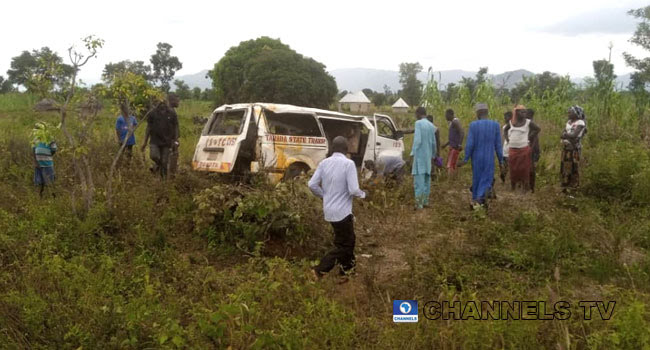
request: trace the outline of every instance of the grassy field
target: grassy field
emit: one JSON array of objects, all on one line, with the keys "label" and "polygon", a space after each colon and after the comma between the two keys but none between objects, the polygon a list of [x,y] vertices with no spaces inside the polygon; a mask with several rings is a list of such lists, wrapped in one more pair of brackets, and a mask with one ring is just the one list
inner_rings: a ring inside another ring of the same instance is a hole
[{"label": "grassy field", "polygon": [[[67,349],[179,348],[286,349],[650,349],[650,167],[647,119],[633,115],[631,102],[621,95],[615,118],[599,117],[596,102],[586,101],[590,130],[584,142],[585,166],[581,191],[571,198],[559,193],[559,139],[568,105],[532,100],[542,132],[542,151],[536,194],[514,193],[498,182],[496,199],[488,213],[468,211],[471,167],[462,168],[458,179],[451,180],[441,173],[432,187],[432,209],[414,212],[411,180],[396,188],[365,184],[369,198],[355,202],[358,268],[350,283],[339,285],[334,275],[316,283],[309,278],[309,268],[327,250],[332,230],[324,223],[319,201],[308,192],[305,178],[274,187],[254,179],[254,185],[236,185],[222,178],[191,172],[189,163],[202,126],[192,124],[194,115],[207,116],[213,107],[207,102],[183,101],[178,111],[181,121],[181,162],[179,175],[165,184],[150,174],[138,149],[130,167],[122,166],[115,179],[115,199],[110,207],[104,199],[108,169],[117,147],[113,128],[115,115],[109,105],[100,113],[88,145],[97,188],[94,207],[84,213],[66,142],[59,136],[61,151],[56,157],[57,197],[41,200],[33,187],[29,132],[35,121],[44,120],[57,124],[57,114],[33,112],[35,98],[24,95],[0,95],[0,348]],[[476,320],[426,320],[422,313],[417,324],[392,323],[392,300],[415,299],[423,306],[426,301],[568,301],[572,306],[569,320],[504,321]],[[585,320],[577,303],[583,300],[617,301],[611,320]],[[473,119],[470,105],[453,104],[465,126]],[[447,125],[436,111],[436,122],[445,141]],[[401,127],[413,123],[410,115],[394,116]],[[492,118],[501,121],[506,105],[493,108]],[[140,144],[142,129],[135,134]]]}]

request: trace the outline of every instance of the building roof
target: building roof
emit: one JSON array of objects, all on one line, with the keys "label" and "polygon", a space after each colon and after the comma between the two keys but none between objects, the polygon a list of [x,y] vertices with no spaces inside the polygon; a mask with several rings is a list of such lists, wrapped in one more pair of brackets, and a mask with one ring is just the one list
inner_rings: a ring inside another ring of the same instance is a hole
[{"label": "building roof", "polygon": [[409,108],[409,106],[401,97],[391,106],[394,108]]},{"label": "building roof", "polygon": [[363,92],[364,91],[359,91],[355,93],[349,93],[342,98],[339,102],[342,103],[371,103],[371,102]]}]

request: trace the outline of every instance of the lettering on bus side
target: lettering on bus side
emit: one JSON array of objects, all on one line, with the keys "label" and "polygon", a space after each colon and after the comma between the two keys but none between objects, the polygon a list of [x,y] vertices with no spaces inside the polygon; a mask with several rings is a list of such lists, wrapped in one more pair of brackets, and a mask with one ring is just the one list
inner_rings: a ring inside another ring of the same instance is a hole
[{"label": "lettering on bus side", "polygon": [[322,145],[326,143],[326,139],[317,137],[298,136],[276,135],[270,134],[265,135],[265,140],[271,142],[283,143],[294,144],[303,144],[318,145]]},{"label": "lettering on bus side", "polygon": [[209,147],[221,147],[234,146],[236,143],[237,137],[212,137],[214,138],[209,138],[206,142],[206,146]]}]

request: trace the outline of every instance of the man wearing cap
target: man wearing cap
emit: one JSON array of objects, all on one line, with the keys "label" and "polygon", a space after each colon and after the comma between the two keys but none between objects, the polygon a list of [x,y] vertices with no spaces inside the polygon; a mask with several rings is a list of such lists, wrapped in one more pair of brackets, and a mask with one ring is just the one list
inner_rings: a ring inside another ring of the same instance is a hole
[{"label": "man wearing cap", "polygon": [[332,269],[338,263],[341,267],[340,274],[345,275],[350,272],[355,265],[354,249],[355,245],[354,220],[352,213],[352,197],[365,198],[365,192],[359,188],[357,173],[355,163],[344,155],[348,149],[347,140],[342,136],[337,136],[332,143],[332,155],[320,163],[308,184],[312,193],[323,200],[324,219],[332,225],[334,233],[334,248],[325,255],[313,270],[314,275],[319,278]]},{"label": "man wearing cap", "polygon": [[503,162],[503,152],[501,144],[501,132],[499,124],[495,121],[488,119],[488,106],[484,103],[480,103],[475,106],[477,120],[470,123],[465,149],[465,157],[463,161],[459,166],[465,165],[471,158],[473,178],[471,189],[472,193],[472,208],[477,208],[483,206],[487,206],[487,198],[491,191],[494,181],[494,154],[496,153],[501,169]]},{"label": "man wearing cap", "polygon": [[416,204],[415,209],[418,210],[429,205],[430,186],[431,182],[432,165],[432,161],[437,155],[436,128],[426,117],[426,110],[423,106],[416,109],[416,118],[415,129],[411,154],[413,158],[412,173],[414,180],[414,184],[415,200]]}]

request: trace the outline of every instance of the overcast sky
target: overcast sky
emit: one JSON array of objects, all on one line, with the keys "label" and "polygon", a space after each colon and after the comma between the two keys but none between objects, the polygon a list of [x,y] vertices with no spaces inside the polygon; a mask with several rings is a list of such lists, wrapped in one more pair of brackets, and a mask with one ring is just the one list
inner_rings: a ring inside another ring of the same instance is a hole
[{"label": "overcast sky", "polygon": [[23,0],[2,2],[2,39],[0,43],[0,75],[5,75],[11,59],[22,51],[48,46],[63,55],[69,46],[88,34],[95,34],[107,42],[97,58],[84,67],[80,77],[89,82],[97,81],[105,64],[126,59],[148,61],[158,42],[163,41],[173,45],[172,53],[178,56],[184,67],[177,75],[190,74],[212,67],[228,49],[242,41],[263,36],[277,37],[300,53],[324,63],[328,70],[358,67],[397,70],[399,63],[418,61],[427,69],[430,65],[436,70],[459,69],[474,70],[487,65],[492,74],[522,68],[538,73],[546,70],[578,77],[592,75],[592,60],[607,58],[609,42],[613,43],[612,60],[618,75],[631,71],[624,63],[621,52],[627,51],[642,56],[647,54],[628,42],[635,28],[635,19],[625,14],[627,10],[648,5],[642,1],[630,0],[526,0],[386,1],[268,1],[209,1],[177,0],[139,1],[135,0],[89,1],[52,0],[36,1]]}]

